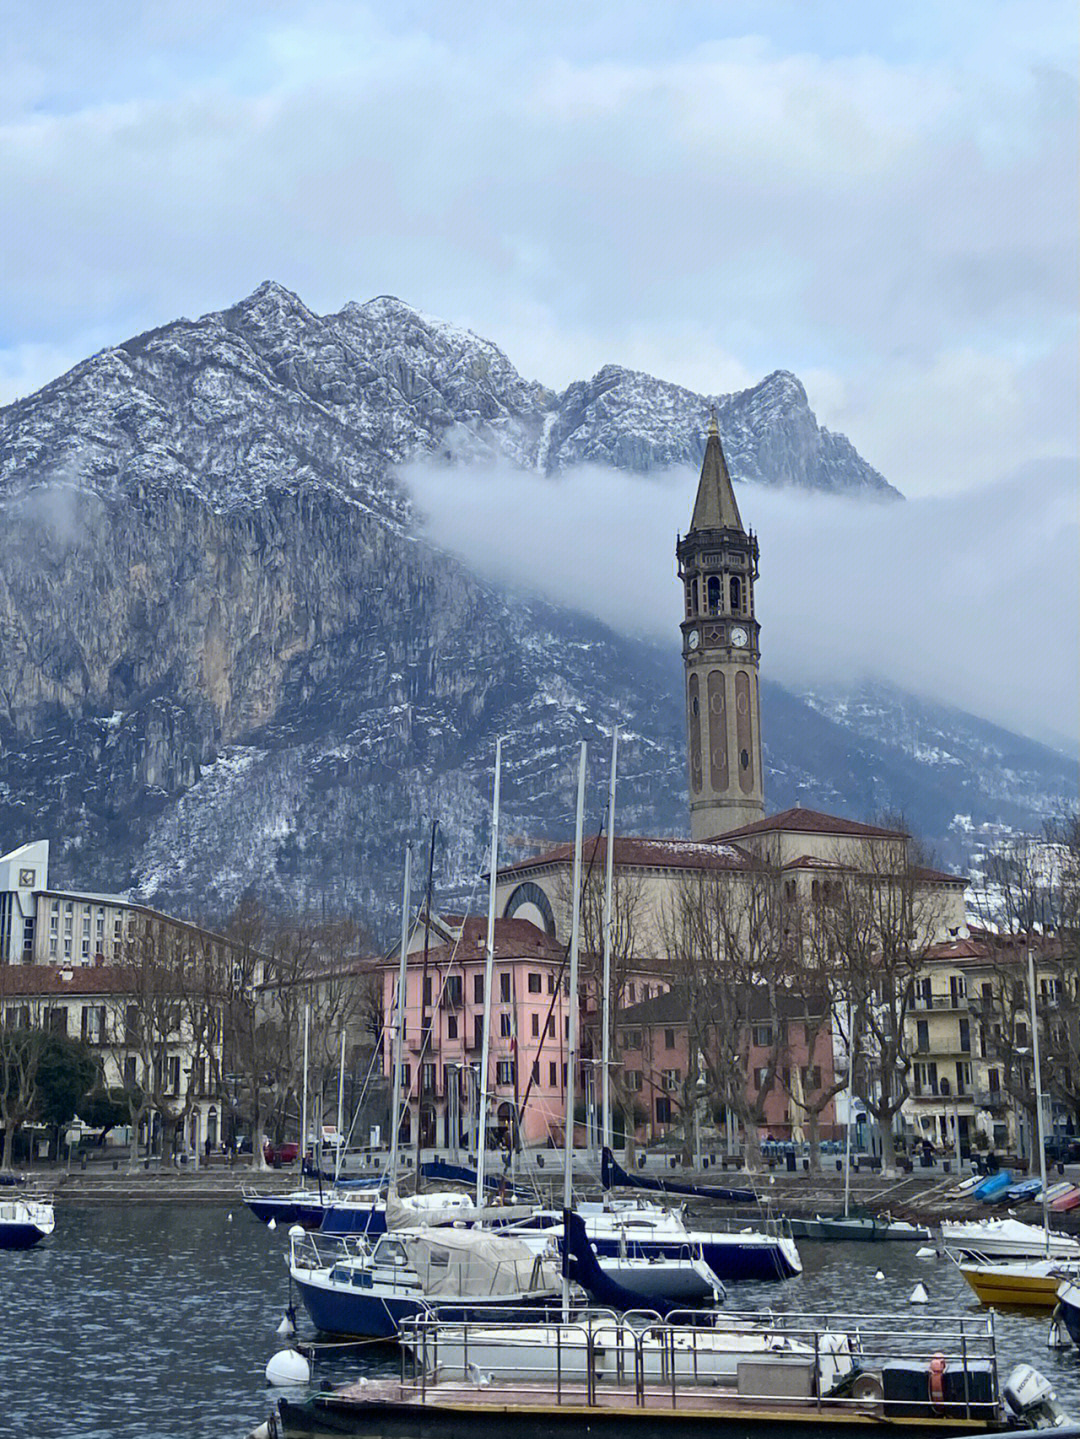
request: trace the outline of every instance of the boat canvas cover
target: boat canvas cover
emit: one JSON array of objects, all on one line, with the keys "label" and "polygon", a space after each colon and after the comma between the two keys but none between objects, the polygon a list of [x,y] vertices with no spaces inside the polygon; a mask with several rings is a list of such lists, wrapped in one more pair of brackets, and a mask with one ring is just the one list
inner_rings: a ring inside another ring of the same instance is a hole
[{"label": "boat canvas cover", "polygon": [[430,1297],[471,1295],[477,1296],[522,1294],[535,1288],[555,1290],[558,1282],[555,1266],[540,1264],[530,1249],[521,1241],[495,1236],[478,1230],[452,1230],[401,1236],[410,1264],[418,1276],[424,1293]]},{"label": "boat canvas cover", "polygon": [[393,1231],[417,1227],[491,1221],[496,1218],[501,1224],[531,1217],[534,1209],[531,1205],[493,1207],[477,1210],[466,1196],[461,1196],[462,1204],[453,1203],[459,1196],[416,1196],[404,1201],[392,1190],[387,1193],[385,1209],[387,1231]]}]

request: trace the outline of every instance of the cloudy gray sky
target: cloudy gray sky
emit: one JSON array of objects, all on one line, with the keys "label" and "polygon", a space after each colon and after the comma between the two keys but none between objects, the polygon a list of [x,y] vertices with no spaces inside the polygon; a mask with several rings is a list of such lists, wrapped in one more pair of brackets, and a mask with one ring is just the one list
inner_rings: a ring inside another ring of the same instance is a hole
[{"label": "cloudy gray sky", "polygon": [[275,277],[321,311],[387,291],[496,340],[525,374],[556,387],[617,361],[705,391],[731,390],[781,366],[800,374],[824,423],[847,432],[868,459],[907,494],[940,494],[993,483],[1022,463],[1075,452],[1076,174],[1076,20],[1073,0],[761,0],[477,3],[167,0],[2,2],[0,32],[0,400],[24,394],[97,347],[175,317],[220,307]]}]

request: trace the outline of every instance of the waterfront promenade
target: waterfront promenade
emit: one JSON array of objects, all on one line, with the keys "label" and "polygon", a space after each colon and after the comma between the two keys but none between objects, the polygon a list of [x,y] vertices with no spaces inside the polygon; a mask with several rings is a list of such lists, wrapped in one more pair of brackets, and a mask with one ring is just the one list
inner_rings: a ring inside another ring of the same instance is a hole
[{"label": "waterfront promenade", "polygon": [[[275,1170],[254,1170],[247,1156],[228,1165],[217,1158],[196,1168],[141,1161],[132,1169],[127,1161],[95,1161],[81,1166],[37,1165],[27,1173],[35,1183],[53,1190],[58,1205],[195,1203],[214,1205],[241,1205],[243,1187],[251,1186],[265,1193],[285,1192],[301,1185],[297,1166]],[[843,1208],[844,1177],[833,1165],[818,1173],[762,1169],[754,1172],[671,1168],[668,1155],[651,1154],[644,1174],[718,1186],[754,1187],[760,1197],[760,1206],[715,1206],[721,1213],[735,1217],[758,1218],[761,1205],[778,1215],[806,1217]],[[954,1164],[948,1174],[940,1164],[892,1179],[865,1168],[851,1174],[851,1207],[865,1213],[884,1213],[932,1224],[939,1219],[1003,1213],[952,1194],[959,1179]],[[561,1165],[545,1154],[543,1168],[537,1168],[533,1154],[519,1173],[518,1185],[545,1203],[561,1203]],[[598,1165],[582,1152],[575,1159],[576,1189],[587,1197],[599,1197]],[[1055,1215],[1055,1229],[1080,1233],[1080,1215]],[[1037,1205],[1017,1208],[1017,1216],[1037,1221]],[[407,1192],[413,1188],[413,1172],[405,1170],[400,1185]],[[1065,1176],[1080,1184],[1080,1166],[1067,1166]],[[691,1199],[694,1210],[713,1206]]]}]

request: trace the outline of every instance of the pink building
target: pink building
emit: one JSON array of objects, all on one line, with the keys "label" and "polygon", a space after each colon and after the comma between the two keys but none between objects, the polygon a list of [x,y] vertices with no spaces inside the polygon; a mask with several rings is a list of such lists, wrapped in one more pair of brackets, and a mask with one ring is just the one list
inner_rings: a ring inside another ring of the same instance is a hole
[{"label": "pink building", "polygon": [[[662,1141],[671,1130],[682,1134],[687,1116],[692,1112],[688,1015],[689,1000],[685,990],[676,987],[659,997],[623,1007],[617,1017],[616,1057],[627,1092],[636,1099],[639,1117],[637,1136],[647,1142]],[[824,1098],[834,1084],[832,1026],[808,1022],[802,1006],[793,999],[779,1003],[780,1018],[770,1017],[763,994],[760,1018],[748,1025],[741,1047],[747,1071],[747,1095],[751,1103],[766,1084],[766,1069],[776,1043],[773,1025],[781,1023],[781,1055],[774,1083],[764,1096],[761,1138],[788,1139],[807,1130],[807,1112],[798,1102],[799,1095],[811,1104]],[[819,1132],[822,1139],[837,1138],[835,1099],[830,1097],[820,1112]],[[701,1122],[712,1127],[717,1118],[709,1113]],[[814,1042],[812,1056],[807,1036]]]},{"label": "pink building", "polygon": [[[426,940],[423,922],[411,941],[407,968],[403,1086],[409,1100],[401,1134],[415,1143],[419,1114],[422,1144],[466,1148],[474,1152],[485,1002],[486,917],[433,916]],[[527,919],[496,919],[490,1019],[488,1142],[507,1144],[517,1121],[522,1144],[564,1143],[569,1016],[566,947]],[[579,1109],[595,1067],[591,1061],[597,996],[583,980],[581,992],[579,1055],[583,1063],[575,1085]],[[392,1074],[392,1040],[398,973],[398,956],[392,955],[377,965],[382,975],[384,1027],[382,1069],[388,1080]],[[645,969],[630,981],[627,992],[643,997],[659,994],[668,983]]]},{"label": "pink building", "polygon": [[[486,918],[432,917],[425,955],[423,925],[413,938],[408,960],[402,1078],[409,1102],[401,1133],[415,1142],[418,1113],[423,1144],[476,1148],[476,1120],[485,1000],[490,1002],[489,1098],[488,1139],[507,1142],[519,1114],[522,1143],[542,1143],[550,1136],[561,1144],[564,1123],[568,1025],[567,985],[562,970],[564,948],[527,920],[497,919],[492,993],[485,996]],[[399,965],[396,956],[382,962],[384,1006],[383,1074],[392,1075],[392,1037]]]}]

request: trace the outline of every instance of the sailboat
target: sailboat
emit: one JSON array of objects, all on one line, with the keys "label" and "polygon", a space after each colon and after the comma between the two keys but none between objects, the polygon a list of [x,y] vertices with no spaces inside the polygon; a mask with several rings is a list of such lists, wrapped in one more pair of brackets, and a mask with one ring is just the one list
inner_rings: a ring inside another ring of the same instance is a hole
[{"label": "sailboat", "polygon": [[1013,1304],[1049,1308],[1059,1303],[1060,1292],[1080,1279],[1080,1242],[1070,1236],[1052,1232],[1049,1220],[1050,1196],[1047,1183],[1042,1084],[1033,950],[1027,947],[1029,1019],[1032,1041],[1043,1222],[1041,1227],[1025,1224],[1013,1218],[941,1225],[946,1249],[983,1305]]}]

